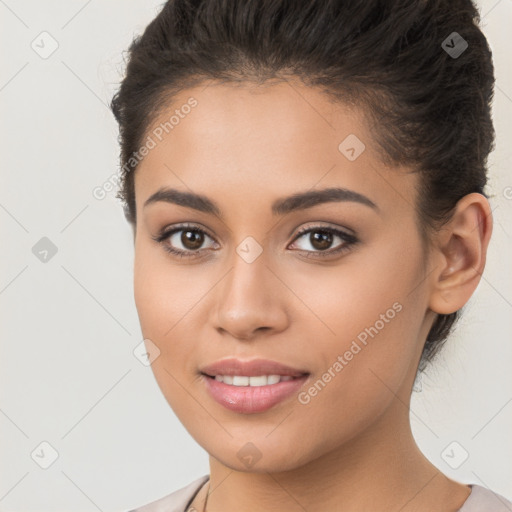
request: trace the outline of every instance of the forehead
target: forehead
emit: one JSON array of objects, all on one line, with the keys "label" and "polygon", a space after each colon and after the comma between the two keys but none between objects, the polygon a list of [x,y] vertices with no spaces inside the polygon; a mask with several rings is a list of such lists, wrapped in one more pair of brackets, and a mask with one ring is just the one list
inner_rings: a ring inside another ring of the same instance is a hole
[{"label": "forehead", "polygon": [[316,187],[341,186],[372,196],[384,196],[381,200],[391,202],[409,197],[412,203],[414,178],[403,169],[388,169],[380,160],[366,123],[363,111],[345,104],[332,101],[320,91],[298,82],[285,81],[264,85],[207,83],[181,91],[160,113],[146,133],[151,140],[152,147],[140,163],[135,176],[136,197],[139,205],[159,188],[165,186],[192,190],[206,195],[236,192],[242,203],[250,195],[270,195],[275,197]]}]

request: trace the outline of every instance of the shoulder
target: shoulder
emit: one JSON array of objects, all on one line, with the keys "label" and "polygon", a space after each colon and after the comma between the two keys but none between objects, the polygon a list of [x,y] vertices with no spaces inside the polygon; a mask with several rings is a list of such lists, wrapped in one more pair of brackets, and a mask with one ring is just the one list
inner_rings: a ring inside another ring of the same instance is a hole
[{"label": "shoulder", "polygon": [[471,487],[472,491],[468,498],[458,512],[512,512],[512,502],[500,495],[480,485],[472,484]]},{"label": "shoulder", "polygon": [[129,511],[130,512],[184,512],[189,504],[202,486],[209,480],[209,475],[206,475],[164,497],[145,505]]}]

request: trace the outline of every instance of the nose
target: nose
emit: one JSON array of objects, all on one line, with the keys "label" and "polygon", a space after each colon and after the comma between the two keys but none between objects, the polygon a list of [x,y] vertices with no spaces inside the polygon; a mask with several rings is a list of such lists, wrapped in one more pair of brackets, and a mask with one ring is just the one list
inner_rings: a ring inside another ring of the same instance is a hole
[{"label": "nose", "polygon": [[267,265],[267,260],[263,254],[254,261],[249,263],[235,253],[232,262],[232,268],[219,285],[213,320],[215,328],[221,333],[228,333],[236,339],[247,341],[253,340],[264,332],[268,335],[286,330],[289,321],[286,306],[287,295],[286,290],[282,283]]}]

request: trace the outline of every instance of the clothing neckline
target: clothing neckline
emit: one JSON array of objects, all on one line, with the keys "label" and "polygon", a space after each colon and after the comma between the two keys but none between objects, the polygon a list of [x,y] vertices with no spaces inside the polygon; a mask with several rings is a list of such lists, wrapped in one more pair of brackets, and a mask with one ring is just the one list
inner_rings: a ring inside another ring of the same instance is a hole
[{"label": "clothing neckline", "polygon": [[[202,490],[206,486],[210,483],[210,475],[206,475],[200,479],[199,485],[195,492],[194,492],[189,500],[186,505],[186,511],[190,507],[192,503]],[[472,500],[474,495],[474,488],[479,486],[475,484],[462,484],[470,488],[470,492],[466,499],[461,506],[456,512],[466,512],[466,507],[470,504],[470,500]],[[201,482],[203,478],[207,479],[202,483]]]}]

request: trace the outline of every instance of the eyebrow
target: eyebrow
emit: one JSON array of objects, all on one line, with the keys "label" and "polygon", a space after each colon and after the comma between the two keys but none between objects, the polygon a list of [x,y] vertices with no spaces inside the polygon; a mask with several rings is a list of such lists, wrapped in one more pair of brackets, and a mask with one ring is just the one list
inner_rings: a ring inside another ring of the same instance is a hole
[{"label": "eyebrow", "polygon": [[[272,203],[271,210],[273,215],[284,215],[296,211],[307,209],[323,203],[334,202],[354,202],[362,204],[378,211],[379,209],[375,203],[367,197],[357,192],[344,188],[335,187],[318,190],[313,190],[297,193],[287,197],[277,199]],[[216,215],[222,219],[222,214],[220,208],[214,201],[203,195],[195,193],[182,191],[170,188],[161,188],[147,199],[144,204],[144,208],[149,205],[158,202],[164,202],[186,207],[197,210],[204,213]]]}]

